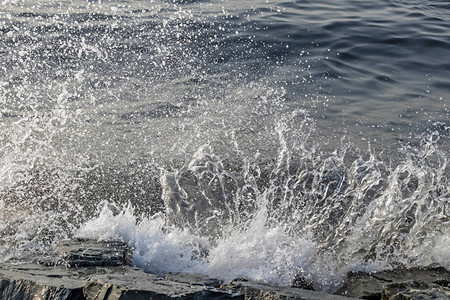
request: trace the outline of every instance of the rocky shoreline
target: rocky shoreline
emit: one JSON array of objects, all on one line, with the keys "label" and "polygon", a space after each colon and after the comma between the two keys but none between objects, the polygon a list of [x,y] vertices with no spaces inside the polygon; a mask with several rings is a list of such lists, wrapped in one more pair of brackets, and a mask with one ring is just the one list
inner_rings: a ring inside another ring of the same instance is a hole
[{"label": "rocky shoreline", "polygon": [[218,280],[201,274],[179,273],[169,273],[162,277],[146,273],[139,269],[131,266],[131,255],[126,243],[114,241],[99,242],[86,239],[78,239],[60,243],[53,254],[36,259],[30,258],[27,263],[10,261],[0,264],[0,299],[23,300],[51,299],[84,300],[133,300],[156,299],[298,299],[312,300],[381,299],[397,300],[402,299],[450,299],[450,273],[442,268],[412,269],[403,269],[372,274],[362,273],[350,273],[346,284],[334,295],[313,291],[306,286],[303,288],[274,286],[238,278],[226,286]]}]

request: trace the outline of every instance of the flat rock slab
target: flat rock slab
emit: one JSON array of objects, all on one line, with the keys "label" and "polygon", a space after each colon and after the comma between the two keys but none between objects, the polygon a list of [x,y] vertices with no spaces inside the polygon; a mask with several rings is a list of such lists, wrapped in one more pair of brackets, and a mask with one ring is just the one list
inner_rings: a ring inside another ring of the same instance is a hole
[{"label": "flat rock slab", "polygon": [[63,241],[55,249],[57,256],[61,257],[65,264],[70,267],[83,267],[106,266],[120,266],[131,263],[131,254],[128,246],[126,243],[118,241],[99,241],[88,239],[74,239],[76,240]]},{"label": "flat rock slab", "polygon": [[152,274],[145,273],[140,269],[130,266],[130,252],[126,243],[111,241],[100,242],[87,239],[77,239],[60,243],[53,252],[42,258],[28,258],[29,263],[11,261],[0,264],[0,299],[11,300],[129,300],[166,299],[237,299],[241,300],[260,299],[340,300],[356,298],[365,299],[401,300],[408,299],[450,299],[450,273],[442,268],[406,269],[375,273],[350,273],[346,284],[338,291],[339,295],[332,295],[300,288],[275,286],[246,280],[236,280],[227,286],[222,286],[219,280],[201,274],[179,273],[168,273],[162,278]]},{"label": "flat rock slab", "polygon": [[383,287],[382,299],[391,300],[402,300],[409,299],[413,300],[442,299],[450,299],[450,289],[437,284],[420,282],[416,281],[409,281],[411,282],[391,283],[385,284]]},{"label": "flat rock slab", "polygon": [[86,282],[78,278],[76,272],[70,272],[61,267],[45,267],[34,264],[25,264],[21,265],[15,264],[0,264],[0,299],[14,299],[29,300],[42,299],[79,300],[83,299],[83,295],[82,290]]},{"label": "flat rock slab", "polygon": [[196,299],[200,300],[213,299],[233,299],[237,300],[252,299],[304,299],[313,300],[317,299],[330,300],[349,299],[344,297],[293,288],[273,286],[249,281],[235,281],[228,287],[221,286],[219,281],[206,275],[182,273],[171,273],[162,278],[152,274],[145,273],[140,269],[128,266],[114,267],[83,267],[69,268],[63,265],[51,266],[31,264],[0,263],[0,299],[17,300],[55,299],[60,300],[133,300],[156,299]]},{"label": "flat rock slab", "polygon": [[305,290],[296,288],[282,287],[265,284],[251,281],[243,280],[236,280],[231,283],[230,287],[235,290],[240,291],[243,293],[246,300],[255,299],[278,300],[290,299],[307,300],[343,300],[356,299],[337,295],[333,295],[309,290]]},{"label": "flat rock slab", "polygon": [[222,283],[218,280],[202,274],[188,273],[172,272],[164,275],[164,279],[171,281],[182,283],[185,283],[191,285],[207,286],[211,286],[216,288],[220,288],[221,284]]},{"label": "flat rock slab", "polygon": [[[112,274],[98,275],[91,276],[83,290],[84,296],[87,300],[123,300],[158,299],[228,299],[234,296],[229,292],[220,290],[211,286],[198,285],[167,280],[152,274],[145,273],[141,270],[137,269],[126,268],[123,272],[117,272]],[[185,278],[190,277],[186,274]]]},{"label": "flat rock slab", "polygon": [[[386,271],[374,273],[362,273],[364,272],[349,273],[347,283],[336,293],[339,294],[364,299],[392,299],[448,299],[448,296],[444,298],[436,295],[444,295],[450,286],[450,272],[442,268],[415,268],[413,269],[399,269],[390,271]],[[420,293],[426,296],[427,290],[432,290],[436,297],[429,296],[421,298]],[[395,298],[403,293],[406,298]],[[413,297],[414,290],[419,292]]]}]

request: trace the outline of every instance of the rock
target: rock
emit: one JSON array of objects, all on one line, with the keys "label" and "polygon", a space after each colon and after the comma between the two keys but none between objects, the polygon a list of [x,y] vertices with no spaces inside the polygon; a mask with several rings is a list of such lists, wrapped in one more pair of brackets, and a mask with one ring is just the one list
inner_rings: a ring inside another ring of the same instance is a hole
[{"label": "rock", "polygon": [[54,251],[43,257],[28,257],[27,260],[34,263],[25,263],[12,261],[0,264],[0,299],[68,299],[72,300],[85,299],[83,295],[83,289],[92,274],[107,273],[112,273],[117,272],[118,267],[130,262],[128,247],[126,243],[115,241],[103,241],[99,242],[95,240],[85,239],[77,239],[61,242]]},{"label": "rock", "polygon": [[57,253],[68,267],[83,267],[106,266],[120,266],[131,263],[131,254],[126,243],[118,241],[99,241],[88,239],[74,239],[76,240],[63,241],[55,249]]},{"label": "rock", "polygon": [[185,283],[190,285],[209,286],[213,287],[218,288],[221,286],[221,282],[218,280],[202,274],[188,273],[169,273],[164,275],[164,278],[167,280],[181,283]]},{"label": "rock", "polygon": [[201,274],[171,273],[162,278],[152,274],[145,273],[140,269],[127,266],[92,267],[67,267],[63,265],[52,266],[33,264],[0,263],[0,299],[17,300],[53,299],[62,300],[126,300],[161,299],[250,299],[307,299],[311,300],[318,299],[330,300],[349,299],[344,297],[293,288],[279,287],[242,280],[238,280],[228,287],[221,287],[219,281]]},{"label": "rock", "polygon": [[367,299],[401,300],[408,299],[450,299],[450,272],[442,268],[404,269],[374,273],[350,273],[346,284],[339,291],[339,296],[304,289],[312,287],[312,282],[306,277],[299,276],[292,282],[301,288],[275,286],[241,279],[234,280],[229,286],[222,286],[220,281],[202,274],[168,273],[162,278],[130,266],[130,252],[126,243],[111,241],[100,242],[87,239],[77,239],[60,243],[55,250],[43,258],[27,258],[30,263],[11,261],[0,264],[0,299],[19,300],[55,299],[60,300],[133,300],[156,299],[268,299],[272,300],[283,299],[334,300],[354,299],[345,296]]},{"label": "rock", "polygon": [[[95,275],[90,278],[83,290],[84,296],[87,300],[116,300],[161,299],[229,299],[233,297],[232,293],[209,286],[172,281],[160,278],[155,275],[145,273],[141,270],[128,268],[123,270],[125,272],[101,275]],[[188,274],[184,274],[185,281],[196,282],[197,274],[195,274],[191,280]]]},{"label": "rock", "polygon": [[411,300],[444,299],[450,299],[450,289],[433,283],[429,284],[423,282],[415,281],[409,281],[411,282],[391,283],[385,284],[383,287],[382,300]]},{"label": "rock", "polygon": [[209,284],[218,284],[215,280],[206,276],[198,274],[168,274],[168,276],[183,282],[174,281],[162,278],[152,274],[145,273],[140,269],[128,266],[116,267],[102,267],[68,268],[64,266],[48,266],[29,263],[31,264],[2,263],[0,267],[0,299],[17,300],[55,299],[60,300],[122,300],[147,299],[243,299],[242,295],[223,290]]},{"label": "rock", "polygon": [[349,272],[347,281],[345,284],[336,294],[359,298],[359,299],[374,300],[380,300],[382,296],[382,292],[383,284],[390,281],[385,281],[381,279],[375,277],[371,274],[360,272],[350,273]]},{"label": "rock", "polygon": [[294,278],[291,283],[291,287],[314,291],[313,283],[311,279],[311,278],[306,277],[299,274],[297,274]]},{"label": "rock", "polygon": [[79,300],[83,299],[82,290],[86,282],[77,278],[75,273],[69,272],[60,267],[47,267],[34,264],[0,264],[0,299],[27,300],[44,299]]},{"label": "rock", "polygon": [[[409,282],[420,282],[426,284],[431,289],[439,289],[440,287],[444,288],[449,281],[450,283],[450,272],[449,272],[443,268],[413,268],[409,269],[399,269],[374,273],[370,273],[356,272],[348,274],[348,278],[346,283],[336,294],[348,296],[362,299],[375,300],[382,299],[384,287],[393,284],[406,284]],[[414,298],[404,298],[407,299],[416,299]]]},{"label": "rock", "polygon": [[282,287],[265,284],[246,280],[234,280],[230,286],[230,289],[234,290],[235,292],[239,291],[244,294],[244,299],[248,300],[255,299],[265,299],[269,300],[288,299],[311,300],[348,300],[353,298],[343,297],[345,296],[334,295],[308,290],[286,287]]}]

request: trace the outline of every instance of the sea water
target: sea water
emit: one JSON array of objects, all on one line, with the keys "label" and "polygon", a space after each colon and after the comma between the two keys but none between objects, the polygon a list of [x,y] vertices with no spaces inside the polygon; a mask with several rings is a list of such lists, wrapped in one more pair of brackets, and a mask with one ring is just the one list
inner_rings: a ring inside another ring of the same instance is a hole
[{"label": "sea water", "polygon": [[450,270],[450,193],[448,164],[450,135],[450,4],[442,0],[310,1],[229,1],[210,0],[188,1],[56,1],[2,0],[0,10],[0,260],[21,259],[51,250],[61,240],[76,236],[125,240],[133,249],[133,263],[156,275],[171,271],[198,272],[229,281],[237,276],[287,286],[299,274],[312,283],[317,290],[334,291],[342,284],[346,272],[354,270],[372,271],[415,266],[441,266]]}]

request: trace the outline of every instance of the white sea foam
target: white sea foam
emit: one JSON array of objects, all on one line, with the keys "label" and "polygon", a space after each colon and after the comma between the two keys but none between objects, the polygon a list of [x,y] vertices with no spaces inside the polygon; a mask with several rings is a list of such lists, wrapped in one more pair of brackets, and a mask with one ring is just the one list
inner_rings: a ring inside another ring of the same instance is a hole
[{"label": "white sea foam", "polygon": [[448,270],[450,270],[450,230],[446,230],[448,231],[443,235],[438,238],[434,247],[431,252],[435,261],[440,265],[447,269]]},{"label": "white sea foam", "polygon": [[130,207],[125,208],[115,215],[109,205],[105,202],[98,218],[89,221],[82,226],[77,233],[80,236],[99,239],[119,239],[129,242],[133,249],[133,263],[147,271],[161,275],[169,271],[197,272],[214,276],[228,282],[235,278],[241,277],[284,285],[289,285],[293,277],[305,268],[316,249],[315,244],[305,239],[292,240],[287,237],[285,229],[281,227],[268,229],[264,224],[267,216],[262,211],[246,231],[238,230],[230,232],[226,236],[212,242],[207,239],[191,234],[186,230],[164,227],[165,222],[164,215],[158,214],[150,218],[137,222]]}]

